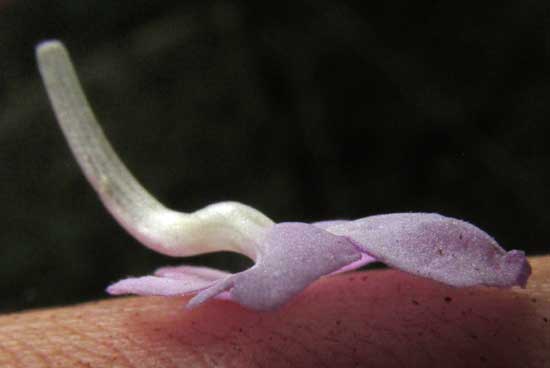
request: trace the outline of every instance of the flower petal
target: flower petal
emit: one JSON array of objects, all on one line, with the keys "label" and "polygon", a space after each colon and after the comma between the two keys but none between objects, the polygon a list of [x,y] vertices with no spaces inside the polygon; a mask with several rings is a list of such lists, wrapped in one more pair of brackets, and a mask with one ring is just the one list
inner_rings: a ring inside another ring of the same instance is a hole
[{"label": "flower petal", "polygon": [[328,227],[327,231],[351,239],[360,249],[384,263],[407,272],[437,280],[453,286],[463,286],[482,285],[504,287],[518,285],[524,287],[531,270],[524,253],[516,250],[508,252],[501,248],[493,238],[470,223],[436,214],[416,213],[397,213],[369,217]]},{"label": "flower petal", "polygon": [[326,221],[321,221],[313,223],[311,224],[324,230],[325,230],[333,226],[338,225],[344,224],[350,222],[349,220],[324,220]]},{"label": "flower petal", "polygon": [[156,271],[154,276],[145,276],[141,277],[124,279],[113,284],[107,288],[108,293],[116,295],[124,294],[155,295],[170,296],[190,294],[204,289],[210,287],[219,280],[232,274],[226,272],[204,267],[182,266],[178,267],[164,267]]},{"label": "flower petal", "polygon": [[347,272],[352,271],[371,263],[379,261],[377,259],[365,253],[361,253],[361,257],[360,259],[349,264],[329,274],[332,275]]},{"label": "flower petal", "polygon": [[207,281],[214,281],[231,275],[231,273],[207,267],[203,267],[189,266],[186,265],[182,266],[169,266],[160,268],[155,271],[155,276],[165,277],[175,279],[184,280],[195,279]]},{"label": "flower petal", "polygon": [[281,223],[273,226],[264,239],[264,253],[260,255],[255,266],[243,272],[231,276],[208,289],[200,292],[190,301],[190,306],[195,306],[215,296],[220,292],[228,290],[232,299],[249,308],[259,310],[269,310],[280,306],[321,276],[337,271],[350,264],[362,260],[361,254],[354,244],[344,237],[337,236],[315,226],[303,223]]},{"label": "flower petal", "polygon": [[[361,253],[361,259],[360,259],[345,266],[338,270],[331,273],[330,275],[351,271],[357,269],[370,263],[376,262],[377,259],[365,253]],[[316,222],[311,225],[313,225],[320,228],[325,230],[336,225],[341,225],[350,222],[349,220],[328,220]]]}]

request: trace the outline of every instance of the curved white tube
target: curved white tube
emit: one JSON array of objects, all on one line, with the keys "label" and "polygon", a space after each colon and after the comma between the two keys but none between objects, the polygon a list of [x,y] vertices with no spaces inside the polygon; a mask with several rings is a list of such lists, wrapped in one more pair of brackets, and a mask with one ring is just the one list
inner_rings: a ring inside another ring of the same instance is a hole
[{"label": "curved white tube", "polygon": [[43,42],[37,46],[36,52],[40,72],[58,121],[73,153],[86,177],[99,196],[104,205],[120,224],[133,236],[145,245],[159,252],[173,256],[186,256],[224,250],[235,251],[256,259],[262,252],[259,240],[263,237],[265,230],[274,224],[267,216],[253,208],[237,202],[222,202],[211,205],[190,214],[170,210],[160,203],[144,189],[125,166],[111,146],[98,123],[81,87],[67,51],[61,42],[53,40]]}]

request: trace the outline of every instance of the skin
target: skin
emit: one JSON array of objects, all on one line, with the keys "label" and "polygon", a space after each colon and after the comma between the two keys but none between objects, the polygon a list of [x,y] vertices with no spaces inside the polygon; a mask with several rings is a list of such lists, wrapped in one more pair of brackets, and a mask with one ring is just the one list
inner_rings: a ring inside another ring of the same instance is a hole
[{"label": "skin", "polygon": [[550,256],[530,258],[534,271],[526,289],[503,290],[492,288],[455,288],[393,270],[381,270],[351,273],[321,279],[285,306],[274,312],[253,312],[227,301],[212,301],[190,312],[182,307],[184,298],[138,297],[112,299],[70,307],[47,309],[0,316],[0,367],[294,367],[478,367],[541,367],[550,365]]}]

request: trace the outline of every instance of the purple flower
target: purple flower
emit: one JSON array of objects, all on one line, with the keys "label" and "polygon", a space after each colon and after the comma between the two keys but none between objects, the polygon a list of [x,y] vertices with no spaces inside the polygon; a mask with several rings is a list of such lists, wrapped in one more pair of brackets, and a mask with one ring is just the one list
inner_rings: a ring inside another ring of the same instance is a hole
[{"label": "purple flower", "polygon": [[267,310],[279,307],[320,277],[354,269],[371,262],[379,260],[391,266],[407,272],[459,287],[481,285],[502,287],[525,286],[530,272],[530,267],[522,251],[506,252],[487,234],[469,223],[435,214],[415,213],[397,213],[374,216],[330,226],[299,223],[281,223],[272,226],[263,239],[262,251],[252,268],[236,274],[231,274],[205,268],[187,266],[160,269],[152,276],[125,279],[110,286],[108,290],[111,294],[176,295],[196,294],[187,306],[194,307],[213,297],[220,297],[233,300],[251,309]]},{"label": "purple flower", "polygon": [[147,247],[171,256],[187,256],[215,251],[228,250],[243,254],[256,261],[254,266],[242,272],[232,274],[208,268],[186,266],[160,268],[154,275],[121,280],[107,289],[110,294],[164,295],[169,296],[195,294],[187,306],[194,307],[214,297],[233,300],[251,309],[268,310],[281,306],[320,277],[355,269],[370,262],[379,261],[400,270],[458,287],[481,285],[501,287],[525,286],[531,270],[524,253],[516,250],[506,252],[489,235],[469,223],[437,214],[417,213],[401,213],[372,216],[352,221],[328,221],[311,224],[301,223],[276,223],[256,209],[236,202],[224,202],[213,204],[192,213],[183,213],[168,209],[148,193],[131,174],[118,157],[102,132],[83,93],[66,50],[59,41],[48,41],[38,45],[37,54],[40,71],[63,133],[84,173],[106,207],[124,228]]}]

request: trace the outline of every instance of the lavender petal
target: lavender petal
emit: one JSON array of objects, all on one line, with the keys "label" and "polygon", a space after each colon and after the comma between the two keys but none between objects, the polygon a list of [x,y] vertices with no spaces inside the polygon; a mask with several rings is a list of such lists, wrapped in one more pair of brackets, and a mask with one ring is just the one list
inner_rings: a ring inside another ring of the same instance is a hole
[{"label": "lavender petal", "polygon": [[388,265],[413,274],[430,278],[454,286],[466,286],[481,285],[503,287],[520,286],[524,288],[531,271],[530,266],[523,252],[515,250],[507,252],[490,236],[470,223],[436,214],[416,213],[397,213],[373,216],[329,227],[326,231],[349,238],[363,251]]}]

